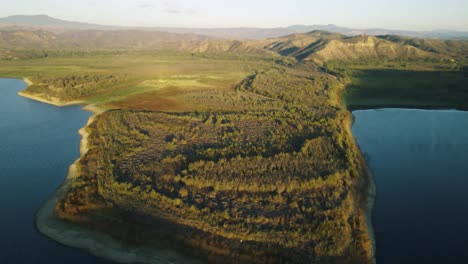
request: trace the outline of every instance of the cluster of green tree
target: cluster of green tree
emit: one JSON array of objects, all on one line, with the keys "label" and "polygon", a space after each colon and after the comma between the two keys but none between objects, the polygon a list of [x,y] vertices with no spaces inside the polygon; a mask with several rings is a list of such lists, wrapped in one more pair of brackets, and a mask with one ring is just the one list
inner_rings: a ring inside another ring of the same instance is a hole
[{"label": "cluster of green tree", "polygon": [[[92,211],[103,206],[130,212],[136,218],[144,216],[168,221],[191,228],[191,232],[174,236],[184,238],[197,237],[201,241],[223,240],[230,245],[228,254],[232,257],[241,254],[264,257],[255,260],[262,263],[268,255],[276,257],[271,262],[283,261],[299,263],[323,260],[330,262],[366,263],[370,261],[370,244],[362,209],[362,202],[365,196],[365,187],[359,152],[344,125],[350,120],[346,110],[340,107],[338,98],[343,86],[333,76],[312,70],[304,65],[286,67],[276,63],[268,70],[256,73],[237,87],[238,99],[256,97],[265,99],[250,101],[249,109],[227,112],[206,112],[202,111],[174,114],[149,111],[114,110],[103,113],[88,128],[90,149],[80,162],[81,175],[56,209],[61,218],[73,220],[92,217]],[[281,109],[276,110],[270,106],[272,101]]]},{"label": "cluster of green tree", "polygon": [[75,75],[53,78],[48,78],[40,79],[39,77],[34,79],[34,84],[28,88],[28,92],[39,94],[47,94],[48,96],[57,98],[65,101],[67,100],[83,98],[91,94],[95,94],[108,88],[118,83],[126,82],[127,74],[89,74]]},{"label": "cluster of green tree", "polygon": [[4,51],[0,51],[0,60],[11,61],[16,60],[33,59],[46,58],[50,55],[47,51],[39,50],[23,50],[19,51],[13,50],[2,50]]}]

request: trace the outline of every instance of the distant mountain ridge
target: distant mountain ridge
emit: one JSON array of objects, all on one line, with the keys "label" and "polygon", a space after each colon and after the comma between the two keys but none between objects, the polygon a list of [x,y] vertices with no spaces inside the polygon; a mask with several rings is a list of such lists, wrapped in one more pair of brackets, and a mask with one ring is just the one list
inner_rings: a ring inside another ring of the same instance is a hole
[{"label": "distant mountain ridge", "polygon": [[24,15],[14,15],[9,17],[0,18],[0,24],[7,24],[12,25],[33,27],[42,28],[49,28],[81,30],[87,30],[91,29],[100,30],[105,30],[118,29],[118,27],[110,26],[106,26],[94,24],[78,22],[69,21],[58,19],[45,15],[30,15],[32,16]]},{"label": "distant mountain ridge", "polygon": [[234,40],[214,38],[195,34],[181,34],[157,31],[127,30],[68,30],[60,32],[47,31],[42,29],[30,30],[0,30],[0,57],[15,59],[14,55],[8,55],[11,51],[30,50],[44,51],[53,50],[85,51],[96,50],[168,50],[198,53],[224,53],[284,56],[293,57],[300,61],[312,61],[319,64],[332,60],[338,60],[413,59],[438,59],[461,60],[466,59],[468,55],[468,41],[458,40],[419,39],[393,35],[375,36],[364,35],[348,36],[341,34],[317,30],[306,33],[295,33],[282,37],[257,40]]},{"label": "distant mountain ridge", "polygon": [[348,36],[363,35],[397,35],[411,37],[445,39],[463,39],[468,40],[468,32],[444,30],[424,31],[409,31],[381,29],[355,29],[337,26],[332,24],[326,25],[295,25],[287,27],[269,28],[256,28],[252,27],[240,28],[188,28],[166,27],[124,27],[94,24],[69,21],[58,19],[45,15],[35,15],[31,16],[23,15],[17,15],[0,18],[0,28],[14,25],[32,28],[38,28],[50,30],[112,30],[133,29],[147,31],[160,31],[183,34],[196,34],[219,38],[234,39],[240,40],[249,39],[255,39],[276,38],[297,33],[305,33],[317,30],[322,30],[334,33],[340,33]]},{"label": "distant mountain ridge", "polygon": [[210,37],[193,34],[183,34],[155,31],[127,30],[69,30],[61,32],[55,32],[42,29],[28,30],[12,30],[14,29],[2,30],[0,29],[0,58],[9,51],[34,50],[57,50],[80,51],[103,50],[168,50],[189,52],[196,53],[222,53],[227,52],[231,53],[256,54],[273,54],[273,52],[266,50],[259,46],[255,45],[250,45],[248,41],[244,41],[220,39],[215,39]]}]

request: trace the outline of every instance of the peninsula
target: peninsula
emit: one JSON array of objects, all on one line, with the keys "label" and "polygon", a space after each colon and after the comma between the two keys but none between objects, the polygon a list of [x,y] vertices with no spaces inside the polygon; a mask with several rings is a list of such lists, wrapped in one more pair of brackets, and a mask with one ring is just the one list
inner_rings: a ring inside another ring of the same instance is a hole
[{"label": "peninsula", "polygon": [[[373,263],[374,253],[370,215],[374,188],[362,155],[351,133],[352,117],[346,106],[361,108],[380,106],[433,106],[466,109],[468,100],[467,57],[468,45],[466,41],[422,40],[388,36],[349,36],[321,31],[290,35],[271,39],[238,41],[171,33],[133,31],[77,31],[61,33],[45,31],[21,31],[14,34],[16,39],[2,38],[0,42],[5,49],[0,52],[0,77],[28,78],[30,86],[19,95],[57,105],[82,104],[91,108],[95,114],[82,131],[81,156],[71,167],[66,181],[37,214],[37,227],[46,235],[64,244],[89,250],[93,253],[120,262],[153,263],[157,261],[247,263]],[[398,76],[404,76],[407,89],[392,89],[388,81],[405,82]],[[430,76],[448,85],[441,91]],[[45,46],[34,43],[39,38]]]}]

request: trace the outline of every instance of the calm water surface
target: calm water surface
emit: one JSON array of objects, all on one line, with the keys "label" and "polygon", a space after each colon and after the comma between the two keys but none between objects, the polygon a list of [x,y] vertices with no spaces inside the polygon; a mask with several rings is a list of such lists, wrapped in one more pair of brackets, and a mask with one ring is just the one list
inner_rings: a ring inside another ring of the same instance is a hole
[{"label": "calm water surface", "polygon": [[27,86],[22,80],[0,79],[0,216],[0,264],[42,263],[47,264],[63,263],[90,264],[109,262],[93,257],[82,251],[62,246],[42,236],[34,228],[34,215],[44,201],[63,181],[67,173],[69,165],[79,156],[79,144],[80,138],[77,133],[78,129],[84,126],[91,114],[76,107],[70,107],[60,108],[44,104],[17,96],[16,93]]},{"label": "calm water surface", "polygon": [[356,120],[353,129],[353,133],[366,157],[376,182],[377,194],[373,220],[376,236],[378,264],[414,263],[468,263],[468,116],[468,112],[452,111],[434,111],[395,109],[353,111]]}]

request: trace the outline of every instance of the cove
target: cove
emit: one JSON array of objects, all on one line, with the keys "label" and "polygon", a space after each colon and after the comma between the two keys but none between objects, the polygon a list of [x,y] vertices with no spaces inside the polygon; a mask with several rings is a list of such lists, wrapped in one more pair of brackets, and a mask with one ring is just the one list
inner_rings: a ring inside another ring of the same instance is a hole
[{"label": "cove", "polygon": [[355,121],[352,131],[366,159],[367,165],[373,175],[377,191],[373,215],[373,221],[376,243],[376,259],[378,264],[389,263],[465,263],[468,256],[466,249],[468,238],[468,165],[468,112],[445,110],[378,109],[354,111]]},{"label": "cove", "polygon": [[80,106],[62,107],[55,107],[17,96],[18,92],[26,88],[26,84],[21,80],[11,79],[0,79],[0,208],[1,212],[0,223],[0,263],[4,264],[33,263],[69,263],[106,264],[110,262],[92,256],[84,251],[63,246],[43,236],[35,229],[34,220],[37,211],[45,201],[64,180],[67,174],[70,164],[78,158],[80,137],[77,131],[85,125],[91,113],[82,110]]}]

